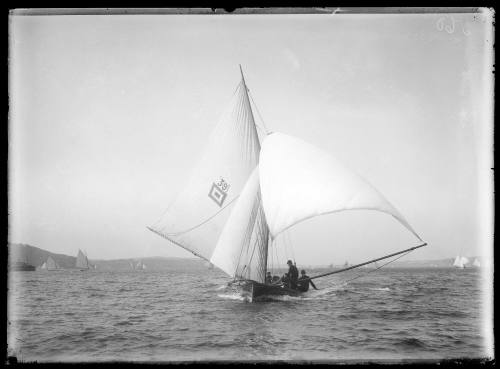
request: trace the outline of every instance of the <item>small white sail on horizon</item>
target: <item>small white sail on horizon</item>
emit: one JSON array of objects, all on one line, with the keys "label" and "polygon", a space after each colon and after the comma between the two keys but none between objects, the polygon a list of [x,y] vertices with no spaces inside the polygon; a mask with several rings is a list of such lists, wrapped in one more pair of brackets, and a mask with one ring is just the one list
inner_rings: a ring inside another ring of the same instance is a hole
[{"label": "small white sail on horizon", "polygon": [[457,255],[453,263],[453,266],[459,268],[465,268],[467,263],[469,263],[469,259],[463,256]]},{"label": "small white sail on horizon", "polygon": [[474,261],[472,264],[474,267],[480,267],[481,265],[478,259],[476,257]]},{"label": "small white sail on horizon", "polygon": [[46,269],[49,270],[56,270],[60,269],[60,268],[56,261],[50,256],[47,258],[46,265]]},{"label": "small white sail on horizon", "polygon": [[89,269],[89,262],[87,256],[79,249],[77,256],[76,263],[76,268],[85,269]]}]

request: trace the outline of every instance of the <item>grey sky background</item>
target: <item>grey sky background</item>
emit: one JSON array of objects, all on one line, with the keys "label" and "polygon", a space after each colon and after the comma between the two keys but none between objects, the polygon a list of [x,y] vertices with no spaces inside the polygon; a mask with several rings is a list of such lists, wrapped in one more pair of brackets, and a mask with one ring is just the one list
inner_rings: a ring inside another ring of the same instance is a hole
[{"label": "grey sky background", "polygon": [[[296,136],[328,151],[371,182],[396,206],[429,246],[409,255],[407,259],[450,258],[458,254],[492,256],[492,73],[492,37],[491,14],[371,15],[254,15],[10,16],[9,242],[27,243],[54,252],[76,255],[79,247],[87,251],[90,259],[158,256],[189,256],[193,255],[148,231],[145,227],[156,221],[188,179],[193,163],[198,159],[206,140],[240,80],[238,64],[242,65],[250,92],[268,129]],[[311,219],[292,228],[287,235],[299,264],[358,262],[415,245],[419,242],[391,217],[373,212],[344,212]]]}]

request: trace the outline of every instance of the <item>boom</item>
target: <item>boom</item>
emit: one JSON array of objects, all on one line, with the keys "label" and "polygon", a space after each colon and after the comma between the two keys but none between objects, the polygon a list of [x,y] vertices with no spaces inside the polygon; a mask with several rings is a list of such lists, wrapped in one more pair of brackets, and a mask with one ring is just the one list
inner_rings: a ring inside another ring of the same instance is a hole
[{"label": "boom", "polygon": [[386,259],[403,253],[408,252],[427,245],[427,243],[425,243],[420,245],[401,251],[385,256],[375,259],[359,264],[354,265],[349,267],[334,271],[322,274],[308,278],[309,280],[314,279],[334,274],[339,273],[356,268],[372,263],[377,261]]}]

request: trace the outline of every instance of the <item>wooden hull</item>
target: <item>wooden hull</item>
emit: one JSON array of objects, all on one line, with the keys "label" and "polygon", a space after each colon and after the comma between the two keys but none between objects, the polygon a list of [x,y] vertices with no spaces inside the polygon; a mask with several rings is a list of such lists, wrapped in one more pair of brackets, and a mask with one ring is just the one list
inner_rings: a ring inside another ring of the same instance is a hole
[{"label": "wooden hull", "polygon": [[264,284],[253,281],[245,280],[247,281],[239,281],[238,284],[241,290],[243,296],[252,302],[257,301],[264,301],[271,298],[278,296],[300,296],[302,292],[288,288],[282,285],[274,285]]},{"label": "wooden hull", "polygon": [[18,262],[13,265],[12,265],[10,270],[15,271],[35,271],[36,269],[36,267],[26,263]]}]

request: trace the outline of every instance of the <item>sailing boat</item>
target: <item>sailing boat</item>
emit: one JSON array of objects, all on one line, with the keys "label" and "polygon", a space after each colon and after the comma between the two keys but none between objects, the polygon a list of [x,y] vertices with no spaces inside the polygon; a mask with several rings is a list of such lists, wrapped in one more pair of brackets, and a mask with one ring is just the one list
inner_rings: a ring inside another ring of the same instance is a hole
[{"label": "sailing boat", "polygon": [[463,256],[458,255],[455,259],[453,263],[453,266],[462,269],[466,267],[467,266],[465,265],[469,263],[469,259]]},{"label": "sailing boat", "polygon": [[46,263],[43,264],[46,265],[46,269],[50,271],[57,270],[61,269],[60,268],[56,261],[50,256],[47,259]]},{"label": "sailing boat", "polygon": [[76,263],[76,268],[80,269],[82,271],[88,270],[90,269],[90,265],[87,256],[79,249],[77,256]]},{"label": "sailing boat", "polygon": [[142,260],[138,262],[135,268],[137,270],[145,270],[146,268],[145,264],[142,261]]},{"label": "sailing boat", "polygon": [[[243,73],[240,66],[241,78],[231,102],[209,139],[208,144],[202,157],[184,188],[158,221],[148,229],[211,263],[233,278],[233,284],[251,301],[258,300],[268,295],[289,295],[296,296],[301,293],[283,284],[268,284],[265,278],[268,265],[268,251],[275,243],[277,237],[289,228],[306,219],[324,214],[355,209],[377,210],[391,215],[420,240],[422,240],[398,211],[372,186],[342,165],[327,153],[299,139],[280,133],[266,133],[261,147]],[[312,277],[317,278],[351,269],[407,252],[426,245],[424,244],[360,264]]]},{"label": "sailing boat", "polygon": [[474,267],[480,267],[481,265],[478,259],[476,257],[474,261],[472,264]]}]

